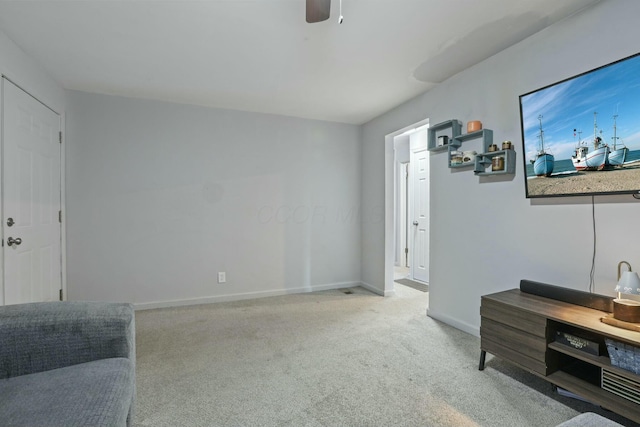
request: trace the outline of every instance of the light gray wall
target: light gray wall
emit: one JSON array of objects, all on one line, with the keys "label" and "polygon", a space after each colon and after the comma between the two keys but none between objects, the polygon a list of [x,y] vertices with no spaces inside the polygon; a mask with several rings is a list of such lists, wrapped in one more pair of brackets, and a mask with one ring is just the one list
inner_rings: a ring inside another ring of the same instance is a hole
[{"label": "light gray wall", "polygon": [[63,114],[65,109],[65,91],[40,67],[38,63],[21,50],[12,40],[8,38],[4,32],[0,31],[0,73],[60,114]]},{"label": "light gray wall", "polygon": [[[478,178],[472,171],[454,172],[448,169],[445,153],[431,153],[431,265],[429,315],[472,333],[478,333],[480,296],[484,294],[517,287],[524,278],[588,291],[593,246],[591,197],[531,201],[525,198],[519,115],[519,95],[639,52],[640,28],[636,22],[640,12],[640,2],[633,0],[618,0],[602,2],[549,28],[442,83],[437,87],[363,126],[363,181],[362,196],[363,212],[377,213],[363,219],[362,281],[377,289],[384,290],[384,226],[383,215],[385,203],[385,135],[428,117],[432,124],[454,118],[464,121],[481,120],[486,128],[494,129],[494,141],[512,140],[516,142],[517,164],[515,176],[506,179]],[[595,292],[613,295],[617,262],[627,259],[636,269],[640,269],[640,226],[640,202],[629,196],[597,196],[596,200],[597,250],[595,269]]]},{"label": "light gray wall", "polygon": [[[635,21],[640,12],[640,3],[633,0],[606,0],[592,9],[567,19],[451,79],[431,91],[358,128],[352,126],[70,92],[67,165],[68,179],[69,296],[73,299],[108,299],[150,303],[162,301],[220,299],[226,296],[254,296],[314,289],[361,281],[384,293],[384,247],[385,135],[428,117],[434,123],[455,117],[463,121],[479,119],[495,132],[495,140],[512,139],[520,156],[518,95],[637,52],[640,30]],[[480,180],[470,172],[451,173],[442,154],[431,154],[432,225],[430,314],[464,329],[477,332],[479,295],[516,286],[521,277],[582,289],[588,288],[591,253],[591,207],[589,197],[535,202],[525,199],[521,157],[512,180]],[[596,292],[611,294],[617,262],[623,259],[640,266],[638,202],[628,197],[596,197],[598,248],[596,263]],[[66,93],[6,36],[0,32],[0,71],[56,109],[65,111]],[[228,275],[228,285],[216,285],[215,274],[223,269]],[[362,205],[362,226],[358,226],[358,205]]]},{"label": "light gray wall", "polygon": [[[361,139],[358,126],[83,93],[69,91],[67,164],[68,272],[69,299],[77,300],[109,300],[132,301],[145,308],[178,303],[203,302],[315,290],[360,283],[360,237]],[[218,271],[226,271],[227,284],[217,284]]]}]

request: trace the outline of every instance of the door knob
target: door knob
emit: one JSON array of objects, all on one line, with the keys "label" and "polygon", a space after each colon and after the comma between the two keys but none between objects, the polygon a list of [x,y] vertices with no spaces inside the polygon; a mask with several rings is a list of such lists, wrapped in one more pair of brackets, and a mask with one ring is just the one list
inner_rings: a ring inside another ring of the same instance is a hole
[{"label": "door knob", "polygon": [[14,225],[15,221],[14,222],[13,218],[8,218],[7,221],[7,226],[11,227],[12,226]]},{"label": "door knob", "polygon": [[413,225],[416,226],[420,225],[419,224],[419,222],[417,221],[413,221]]},{"label": "door knob", "polygon": [[15,239],[11,237],[10,236],[7,240],[7,245],[10,246],[14,245],[15,244],[16,246],[21,244],[22,242],[21,238],[17,238]]}]

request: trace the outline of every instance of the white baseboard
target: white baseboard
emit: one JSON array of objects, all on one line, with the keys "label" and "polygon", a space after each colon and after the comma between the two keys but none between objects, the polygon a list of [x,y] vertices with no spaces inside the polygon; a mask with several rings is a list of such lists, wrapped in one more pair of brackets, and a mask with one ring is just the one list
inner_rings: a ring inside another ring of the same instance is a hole
[{"label": "white baseboard", "polygon": [[340,283],[318,285],[307,287],[292,288],[273,290],[262,291],[242,293],[203,297],[173,300],[138,303],[134,303],[135,310],[143,310],[183,306],[235,301],[293,294],[304,293],[361,286],[366,287],[360,282],[342,282]]},{"label": "white baseboard", "polygon": [[372,285],[365,282],[360,282],[360,286],[378,295],[386,297],[395,295],[395,290],[382,290]]},{"label": "white baseboard", "polygon": [[480,337],[479,328],[465,322],[462,322],[458,319],[439,313],[435,312],[431,309],[427,309],[427,316],[447,324],[477,337]]}]

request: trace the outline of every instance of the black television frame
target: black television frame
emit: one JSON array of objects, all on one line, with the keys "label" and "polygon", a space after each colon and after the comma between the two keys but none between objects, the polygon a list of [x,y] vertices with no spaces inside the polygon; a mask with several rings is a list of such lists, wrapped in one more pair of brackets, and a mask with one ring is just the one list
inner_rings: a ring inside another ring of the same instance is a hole
[{"label": "black television frame", "polygon": [[[538,137],[532,144],[531,137],[528,141],[526,137],[528,127],[525,129],[525,122],[532,119],[532,116],[544,115],[542,111],[525,111],[524,101],[533,95],[540,95],[551,89],[558,89],[564,85],[578,82],[583,83],[600,78],[606,77],[607,72],[614,72],[622,66],[633,66],[637,71],[638,80],[629,81],[629,87],[640,83],[640,52],[550,84],[523,94],[519,96],[520,118],[522,159],[526,198],[570,197],[575,196],[633,194],[637,199],[640,192],[640,179],[627,179],[632,185],[625,187],[618,186],[612,189],[593,188],[587,187],[588,183],[576,184],[579,189],[570,191],[561,189],[556,192],[536,192],[530,188],[530,179],[546,179],[555,180],[559,183],[570,176],[582,177],[586,174],[595,174],[591,176],[610,173],[617,170],[618,172],[630,169],[638,169],[640,174],[640,158],[637,165],[622,167],[608,167],[601,171],[565,171],[561,173],[553,174],[549,177],[540,177],[530,178],[527,167],[529,162],[533,163],[530,154],[532,145],[538,142]],[[626,120],[640,123],[640,116],[625,117]],[[636,104],[640,107],[640,86],[637,90],[639,94]],[[601,91],[604,95],[611,95],[604,87]],[[640,151],[640,146],[634,145],[632,151]],[[575,136],[576,129],[570,126],[566,131],[573,131]],[[595,104],[591,109],[595,110],[599,107]],[[567,186],[557,185],[563,189]],[[606,139],[603,143],[608,143]]]}]

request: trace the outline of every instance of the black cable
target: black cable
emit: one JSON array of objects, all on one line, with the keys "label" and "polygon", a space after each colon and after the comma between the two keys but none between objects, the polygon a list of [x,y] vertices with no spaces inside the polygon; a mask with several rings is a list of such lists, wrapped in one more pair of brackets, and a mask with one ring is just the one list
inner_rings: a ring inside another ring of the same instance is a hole
[{"label": "black cable", "polygon": [[592,194],[592,213],[593,235],[593,246],[592,263],[591,267],[590,276],[589,292],[593,293],[594,289],[595,262],[596,256],[596,230],[595,207],[595,198]]},{"label": "black cable", "polygon": [[[595,282],[594,278],[595,274],[596,246],[597,239],[596,236],[596,230],[595,207],[595,197],[596,196],[592,195],[592,214],[593,236],[593,246],[592,263],[590,273],[590,277],[589,292],[594,293]],[[640,195],[635,193],[631,195],[636,199],[640,199]]]}]

